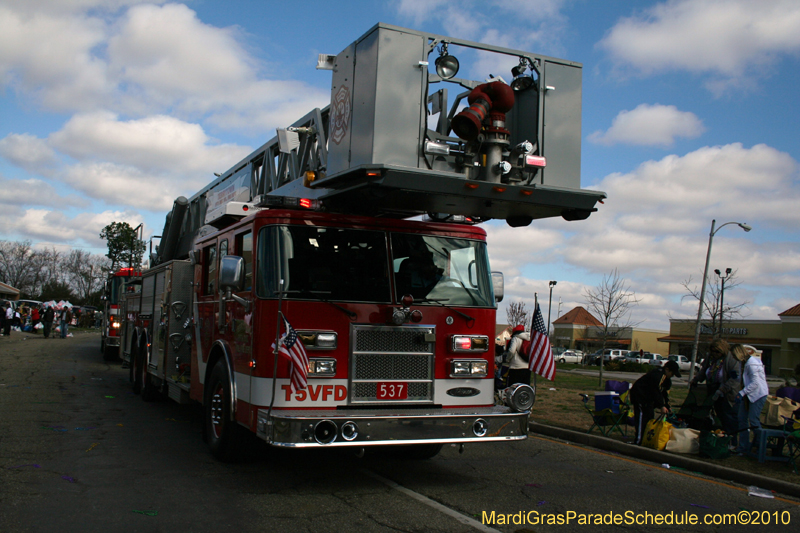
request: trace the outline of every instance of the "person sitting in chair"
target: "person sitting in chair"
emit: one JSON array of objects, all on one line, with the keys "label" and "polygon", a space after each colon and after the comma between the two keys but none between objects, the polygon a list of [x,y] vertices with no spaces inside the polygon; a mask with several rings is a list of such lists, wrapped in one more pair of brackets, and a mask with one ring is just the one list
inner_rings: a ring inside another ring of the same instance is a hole
[{"label": "person sitting in chair", "polygon": [[662,367],[656,368],[638,379],[631,388],[630,396],[634,409],[634,420],[636,432],[635,444],[641,445],[646,424],[654,418],[654,409],[659,409],[662,414],[667,414],[670,410],[668,391],[671,387],[671,377],[681,377],[680,369],[676,361],[669,360]]}]

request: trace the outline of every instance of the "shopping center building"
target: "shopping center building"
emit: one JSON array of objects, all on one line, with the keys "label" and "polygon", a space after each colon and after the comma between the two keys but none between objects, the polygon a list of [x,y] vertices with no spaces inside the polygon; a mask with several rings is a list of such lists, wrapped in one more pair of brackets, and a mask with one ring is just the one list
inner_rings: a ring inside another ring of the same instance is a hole
[{"label": "shopping center building", "polygon": [[[791,374],[800,362],[800,304],[778,314],[776,320],[725,320],[719,336],[732,344],[738,343],[751,345],[762,351],[762,359],[767,374],[774,375]],[[676,353],[691,356],[695,333],[696,319],[671,319],[669,335],[657,339],[662,342],[669,343],[669,353]],[[706,322],[701,324],[701,329],[698,350],[698,361],[705,356],[709,342],[714,338],[715,329]]]},{"label": "shopping center building", "polygon": [[[574,308],[553,322],[553,333],[552,346],[580,350],[586,353],[591,353],[601,348],[604,342],[603,327],[602,323],[584,308],[579,306]],[[661,330],[652,330],[633,327],[626,328],[609,328],[605,336],[605,347],[637,351],[641,350],[667,356],[669,344],[660,340],[668,332]]]}]

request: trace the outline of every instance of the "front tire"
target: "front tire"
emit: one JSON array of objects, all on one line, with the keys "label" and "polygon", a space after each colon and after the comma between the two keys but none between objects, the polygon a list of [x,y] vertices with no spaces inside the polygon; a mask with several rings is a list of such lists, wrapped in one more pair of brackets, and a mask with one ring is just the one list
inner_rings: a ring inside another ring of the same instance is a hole
[{"label": "front tire", "polygon": [[227,366],[224,361],[220,359],[215,365],[206,386],[204,408],[204,423],[206,440],[213,456],[223,462],[234,462],[239,459],[242,436],[236,420],[232,420],[231,389]]}]

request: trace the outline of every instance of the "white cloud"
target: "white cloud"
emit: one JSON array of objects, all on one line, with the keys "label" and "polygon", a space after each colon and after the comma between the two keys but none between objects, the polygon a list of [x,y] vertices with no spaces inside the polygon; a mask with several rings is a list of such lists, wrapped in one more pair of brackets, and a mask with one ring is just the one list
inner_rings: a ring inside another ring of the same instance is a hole
[{"label": "white cloud", "polygon": [[33,135],[27,134],[10,134],[0,141],[0,155],[8,161],[15,165],[32,171],[41,173],[56,162],[56,154],[47,144],[44,140],[40,139]]},{"label": "white cloud", "polygon": [[8,6],[0,6],[0,82],[11,86],[21,92],[34,95],[48,108],[58,110],[86,109],[109,97],[111,87],[107,80],[104,62],[93,54],[92,49],[102,44],[105,38],[105,25],[101,20],[83,15],[51,13],[45,10],[28,13],[16,11],[16,2],[13,10]]},{"label": "white cloud", "polygon": [[69,120],[62,129],[50,136],[50,144],[61,152],[81,161],[103,161],[136,167],[142,171],[155,172],[169,172],[180,176],[203,175],[210,177],[216,172],[224,171],[250,152],[250,148],[229,144],[215,144],[205,133],[200,125],[190,123],[165,115],[150,116],[137,120],[122,121],[112,112],[99,112],[76,115]]},{"label": "white cloud", "polygon": [[585,301],[583,290],[593,287],[590,282],[569,284],[558,278],[587,280],[619,269],[620,275],[631,282],[631,288],[642,301],[636,307],[636,318],[648,320],[643,327],[666,327],[667,312],[678,319],[693,315],[697,308],[680,300],[687,290],[681,284],[691,278],[695,284],[701,279],[712,218],[718,228],[727,221],[746,222],[754,228],[749,234],[734,225],[723,228],[714,236],[711,269],[733,267],[742,283],[735,296],[738,302],[761,300],[780,288],[800,286],[800,249],[794,229],[800,227],[798,163],[790,156],[764,144],[747,148],[737,144],[702,148],[682,156],[674,155],[643,163],[630,172],[607,175],[595,188],[607,192],[608,198],[588,220],[579,222],[539,221],[521,231],[486,225],[493,268],[506,272],[506,302],[522,299],[532,306],[533,292],[539,291],[540,301],[547,295],[547,282],[526,273],[550,271],[558,283],[555,293],[569,303],[564,312]]},{"label": "white cloud", "polygon": [[[145,5],[132,7],[120,22],[118,31],[108,41],[109,67],[124,88],[124,101],[134,110],[173,109],[188,117],[205,117],[221,127],[256,131],[290,124],[315,107],[322,107],[329,102],[329,92],[296,81],[264,78],[260,76],[263,66],[248,53],[236,37],[242,34],[240,27],[220,28],[202,23],[194,11],[179,3],[162,6]],[[283,118],[288,113],[292,118]]]},{"label": "white cloud", "polygon": [[674,106],[641,104],[634,109],[621,111],[614,119],[610,128],[605,132],[597,131],[589,135],[588,139],[592,142],[605,145],[626,144],[650,146],[672,146],[677,138],[696,138],[705,131],[702,121],[693,113],[680,111]]},{"label": "white cloud", "polygon": [[62,212],[44,209],[28,209],[23,211],[11,212],[4,212],[0,214],[0,232],[4,235],[17,235],[21,238],[54,243],[80,243],[93,247],[105,247],[104,243],[99,237],[100,230],[111,222],[124,220],[135,226],[141,222],[141,216],[129,211],[107,211],[100,213],[81,213],[71,218]]},{"label": "white cloud", "polygon": [[116,165],[106,162],[98,163],[83,163],[72,166],[67,170],[64,180],[67,184],[91,198],[100,199],[111,205],[125,205],[158,212],[169,210],[175,198],[184,193],[187,187],[185,180],[176,180],[162,174],[148,174],[134,167]]},{"label": "white cloud", "polygon": [[[552,55],[564,53],[560,41],[566,30],[566,17],[560,12],[569,0],[529,0],[524,2],[510,3],[498,0],[483,2],[472,0],[453,3],[442,0],[401,0],[395,4],[398,14],[416,27],[436,21],[442,26],[444,35],[490,44]],[[470,71],[472,76],[485,77],[490,73],[508,78],[509,74],[505,68],[500,73],[497,64],[487,63],[484,56]],[[509,68],[517,63],[512,60]]]},{"label": "white cloud", "polygon": [[749,0],[676,0],[660,3],[636,16],[621,19],[600,42],[599,46],[608,51],[616,62],[646,74],[671,70],[684,70],[712,75],[707,87],[717,92],[732,86],[744,86],[751,82],[754,70],[773,63],[782,55],[800,53],[800,3],[793,0],[762,0],[756,3]]},{"label": "white cloud", "polygon": [[73,195],[65,196],[60,195],[51,184],[39,179],[10,179],[0,176],[0,205],[9,206],[31,205],[57,207],[86,207],[89,203],[84,199]]},{"label": "white cloud", "polygon": [[[0,4],[0,82],[33,99],[51,111],[88,111],[100,108],[113,109],[137,116],[171,112],[187,119],[204,119],[222,128],[237,129],[252,133],[290,124],[315,107],[324,107],[329,101],[329,92],[298,81],[264,77],[265,66],[256,60],[240,42],[243,32],[238,27],[218,28],[201,22],[194,11],[181,4],[155,5],[151,2],[75,0],[54,10],[49,2]],[[131,7],[119,18],[107,14],[127,5],[142,3]],[[105,11],[105,16],[90,16],[92,10]]]}]

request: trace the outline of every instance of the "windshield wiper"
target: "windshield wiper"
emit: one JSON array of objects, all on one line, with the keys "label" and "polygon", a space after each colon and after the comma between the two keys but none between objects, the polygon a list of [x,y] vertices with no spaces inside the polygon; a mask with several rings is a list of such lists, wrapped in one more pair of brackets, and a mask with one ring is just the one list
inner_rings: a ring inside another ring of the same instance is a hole
[{"label": "windshield wiper", "polygon": [[425,303],[433,303],[446,308],[450,310],[459,315],[466,320],[474,322],[474,318],[454,308],[449,305],[442,303],[448,299],[443,298],[439,299],[434,299],[424,298],[419,301]]},{"label": "windshield wiper", "polygon": [[[319,298],[321,302],[327,303],[332,306],[338,309],[347,315],[351,320],[356,318],[357,314],[325,298]],[[317,295],[330,295],[332,291],[306,291],[309,293]]]}]

